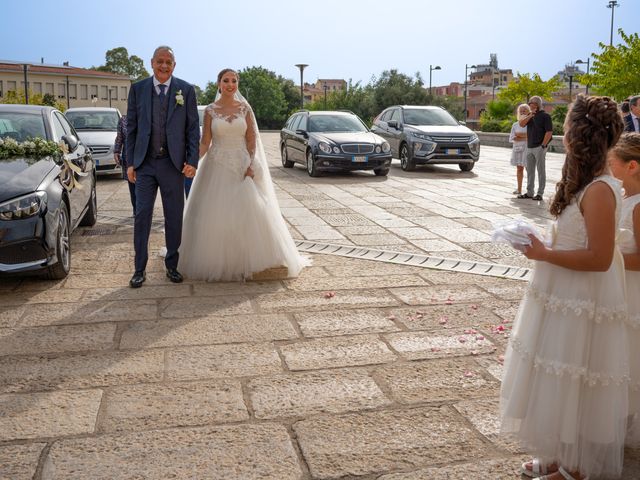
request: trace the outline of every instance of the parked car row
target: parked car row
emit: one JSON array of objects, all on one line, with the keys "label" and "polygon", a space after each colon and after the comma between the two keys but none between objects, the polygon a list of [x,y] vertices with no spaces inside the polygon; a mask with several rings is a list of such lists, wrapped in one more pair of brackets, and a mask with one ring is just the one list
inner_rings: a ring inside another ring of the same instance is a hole
[{"label": "parked car row", "polygon": [[71,249],[70,238],[73,231],[79,225],[93,226],[97,221],[96,166],[90,149],[78,138],[78,134],[65,115],[52,107],[24,105],[0,105],[0,138],[6,143],[9,138],[21,143],[38,138],[58,143],[63,142],[69,150],[64,163],[61,158],[53,156],[30,157],[26,155],[11,155],[0,159],[0,273],[44,272],[50,279],[60,279],[67,276],[71,263]]},{"label": "parked car row", "polygon": [[292,115],[280,132],[280,149],[283,168],[291,168],[297,163],[304,166],[310,176],[315,177],[326,171],[372,170],[379,176],[387,176],[393,158],[399,158],[402,170],[413,171],[417,165],[436,164],[458,164],[461,171],[470,171],[479,157],[480,145],[478,136],[468,128],[454,119],[444,108],[433,106],[394,106],[386,109],[375,118],[370,130],[355,113],[344,111],[310,111],[302,110]]}]

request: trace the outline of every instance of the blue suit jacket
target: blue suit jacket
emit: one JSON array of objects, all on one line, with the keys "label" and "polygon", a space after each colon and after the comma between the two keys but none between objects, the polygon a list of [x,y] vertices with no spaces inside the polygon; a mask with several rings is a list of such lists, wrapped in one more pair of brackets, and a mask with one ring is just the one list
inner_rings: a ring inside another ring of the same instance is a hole
[{"label": "blue suit jacket", "polygon": [[[199,157],[198,152],[200,137],[196,95],[194,87],[190,84],[178,78],[173,75],[168,94],[168,107],[166,129],[168,151],[172,162],[181,172],[185,163],[197,167]],[[128,165],[137,169],[142,163],[146,157],[151,136],[152,114],[153,76],[132,84],[128,98],[127,121],[126,160]],[[177,105],[176,96],[178,91],[181,91],[184,101],[182,105]]]},{"label": "blue suit jacket", "polygon": [[625,131],[628,132],[635,132],[635,125],[634,125],[631,113],[627,114],[629,115],[624,116],[625,127]]}]

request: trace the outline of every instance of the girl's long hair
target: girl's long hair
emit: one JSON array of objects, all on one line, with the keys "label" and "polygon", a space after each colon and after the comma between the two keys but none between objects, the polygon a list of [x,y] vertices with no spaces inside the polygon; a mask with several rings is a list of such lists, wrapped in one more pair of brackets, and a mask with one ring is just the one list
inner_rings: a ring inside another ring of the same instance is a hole
[{"label": "girl's long hair", "polygon": [[550,213],[556,217],[569,205],[576,194],[592,181],[596,177],[605,171],[607,163],[607,152],[618,140],[624,128],[624,122],[619,112],[616,102],[607,97],[579,95],[571,106],[564,123],[564,143],[566,150],[566,157],[562,172],[562,177],[556,186],[556,192],[550,206]]}]

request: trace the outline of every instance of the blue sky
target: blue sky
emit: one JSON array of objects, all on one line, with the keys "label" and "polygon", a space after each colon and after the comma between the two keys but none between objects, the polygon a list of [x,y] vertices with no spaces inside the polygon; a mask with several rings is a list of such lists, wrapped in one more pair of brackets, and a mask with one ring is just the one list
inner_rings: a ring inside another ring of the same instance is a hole
[{"label": "blue sky", "polygon": [[[490,53],[497,53],[500,68],[511,68],[515,72],[539,72],[545,80],[569,63],[599,51],[598,42],[609,43],[611,15],[607,0],[330,0],[316,1],[294,0],[183,0],[179,1],[119,0],[5,0],[0,2],[3,20],[0,32],[0,60],[37,61],[58,64],[68,60],[72,66],[87,67],[103,64],[105,51],[122,45],[143,59],[149,72],[152,52],[158,44],[168,44],[174,48],[177,60],[175,75],[203,87],[224,67],[241,68],[260,65],[299,83],[299,72],[294,64],[306,62],[305,81],[314,81],[319,78],[341,78],[368,83],[372,76],[392,67],[411,76],[420,71],[426,84],[429,78],[429,65],[440,65],[443,70],[433,72],[433,86],[464,80],[464,64],[488,63]],[[614,43],[619,42],[618,27],[629,33],[638,31],[640,23],[640,0],[619,0],[620,6],[615,9]]]}]

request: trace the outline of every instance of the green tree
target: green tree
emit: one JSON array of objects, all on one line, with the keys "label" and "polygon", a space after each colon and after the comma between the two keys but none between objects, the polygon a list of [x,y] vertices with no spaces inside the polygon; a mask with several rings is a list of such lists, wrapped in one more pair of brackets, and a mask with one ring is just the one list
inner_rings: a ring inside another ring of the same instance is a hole
[{"label": "green tree", "polygon": [[110,72],[122,75],[126,75],[130,77],[132,81],[137,81],[150,76],[148,72],[144,67],[144,63],[142,59],[135,55],[130,55],[125,47],[117,47],[106,52],[105,57],[105,64],[94,69],[101,71]]},{"label": "green tree", "polygon": [[562,84],[558,77],[555,76],[546,81],[542,80],[538,73],[531,75],[527,73],[522,74],[518,73],[515,79],[497,94],[498,99],[507,101],[514,105],[528,101],[530,97],[536,95],[548,100],[552,100],[552,93],[558,90]]},{"label": "green tree", "polygon": [[422,79],[419,77],[415,80],[408,76],[400,73],[396,69],[383,71],[379,79],[375,80],[372,84],[374,104],[378,112],[392,105],[400,104],[415,105],[428,105],[432,103],[433,99],[423,87]]},{"label": "green tree", "polygon": [[[54,107],[63,112],[66,110],[66,104],[62,102],[57,101],[53,95],[48,93],[43,95],[38,93],[34,93],[29,89],[29,104],[34,105],[46,105]],[[9,104],[25,104],[25,98],[24,91],[17,91],[19,92],[13,91],[8,91],[4,97],[0,97],[0,103]]]},{"label": "green tree", "polygon": [[239,86],[239,90],[252,106],[259,128],[275,129],[279,129],[286,119],[288,112],[288,107],[282,87],[275,73],[260,66],[258,67],[248,67],[238,72],[240,77]]},{"label": "green tree", "polygon": [[601,53],[591,55],[594,59],[589,75],[580,75],[577,80],[583,84],[593,85],[592,89],[597,94],[610,96],[619,100],[640,92],[640,38],[638,33],[627,35],[620,28],[618,31],[624,43],[616,46],[611,46],[600,43]]},{"label": "green tree", "polygon": [[351,111],[357,115],[366,123],[370,126],[373,119],[379,112],[376,107],[373,96],[373,90],[371,86],[362,87],[359,82],[354,85],[350,80],[346,89],[329,92],[327,96],[326,109],[325,106],[324,96],[311,103],[304,105],[308,110],[347,110]]},{"label": "green tree", "polygon": [[294,82],[279,75],[277,78],[285,98],[285,102],[287,106],[287,115],[299,109],[300,107],[301,101],[299,85],[297,87]]},{"label": "green tree", "polygon": [[214,101],[217,93],[217,83],[210,81],[206,84],[204,91],[202,89],[197,101],[199,105],[208,105]]}]

